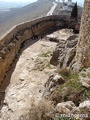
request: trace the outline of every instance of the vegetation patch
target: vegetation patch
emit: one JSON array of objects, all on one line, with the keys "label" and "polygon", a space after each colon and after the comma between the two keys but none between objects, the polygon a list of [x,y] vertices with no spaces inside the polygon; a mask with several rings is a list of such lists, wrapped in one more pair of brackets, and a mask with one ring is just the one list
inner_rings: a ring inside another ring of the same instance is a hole
[{"label": "vegetation patch", "polygon": [[71,101],[73,101],[77,107],[81,101],[82,102],[85,100],[90,99],[90,89],[86,89],[86,88],[82,86],[81,82],[80,82],[78,73],[74,72],[69,69],[63,68],[65,69],[61,69],[57,71],[65,80],[65,83],[59,86],[51,93],[50,98],[50,99],[54,101],[55,104],[62,102]]},{"label": "vegetation patch", "polygon": [[46,51],[48,52],[43,52],[43,53],[38,56],[40,57],[50,57],[51,55],[51,51]]},{"label": "vegetation patch", "polygon": [[53,105],[52,101],[46,100],[47,99],[44,99],[40,100],[38,104],[36,104],[33,102],[32,101],[31,109],[29,111],[29,116],[30,120],[78,120],[74,118],[73,117],[69,118],[70,117],[64,117],[63,115],[63,117],[58,113],[57,112],[54,105]]},{"label": "vegetation patch", "polygon": [[61,69],[60,69],[57,71],[59,75],[60,74],[64,79],[68,80],[67,81],[72,79],[78,81],[79,81],[79,77],[78,73],[71,71],[71,69],[63,68]]}]

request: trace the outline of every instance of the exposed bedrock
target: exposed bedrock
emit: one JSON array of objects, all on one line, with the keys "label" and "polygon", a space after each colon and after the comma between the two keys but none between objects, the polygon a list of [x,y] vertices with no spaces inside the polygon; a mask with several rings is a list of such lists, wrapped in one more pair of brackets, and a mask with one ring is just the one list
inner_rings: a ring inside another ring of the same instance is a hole
[{"label": "exposed bedrock", "polygon": [[67,34],[66,38],[67,39],[63,39],[59,38],[58,43],[54,51],[53,52],[52,59],[51,57],[50,63],[53,65],[57,66],[59,68],[63,68],[61,67],[65,68],[70,66],[71,68],[74,60],[74,58],[76,54],[76,47],[78,39],[76,38],[78,38],[78,34],[73,34],[73,32],[69,33],[66,31],[66,33],[69,34],[69,38]]}]

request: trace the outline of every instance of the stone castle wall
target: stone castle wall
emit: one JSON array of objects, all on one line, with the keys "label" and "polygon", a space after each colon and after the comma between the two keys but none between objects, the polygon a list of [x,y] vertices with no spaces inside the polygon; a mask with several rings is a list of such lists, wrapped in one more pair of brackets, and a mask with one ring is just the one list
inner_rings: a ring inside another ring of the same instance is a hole
[{"label": "stone castle wall", "polygon": [[37,36],[47,31],[51,31],[52,29],[61,28],[68,28],[69,24],[71,25],[71,21],[68,20],[70,19],[64,16],[52,15],[53,16],[48,16],[40,18],[30,21],[25,22],[17,25],[13,27],[3,35],[0,39],[0,85],[3,80],[5,76],[5,75],[9,68],[15,58],[15,57],[18,53],[23,42],[27,40],[28,40],[34,36]]},{"label": "stone castle wall", "polygon": [[83,12],[81,23],[80,31],[78,43],[77,49],[76,60],[77,63],[75,65],[77,66],[75,66],[77,70],[82,67],[82,68],[85,67],[90,67],[90,0],[85,0]]}]

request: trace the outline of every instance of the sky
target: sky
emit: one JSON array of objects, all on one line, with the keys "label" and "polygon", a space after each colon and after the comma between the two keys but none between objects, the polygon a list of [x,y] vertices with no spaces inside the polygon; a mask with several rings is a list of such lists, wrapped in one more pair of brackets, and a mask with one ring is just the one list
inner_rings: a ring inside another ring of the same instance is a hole
[{"label": "sky", "polygon": [[[0,1],[4,1],[13,2],[18,2],[31,3],[36,1],[38,0],[0,0]],[[76,1],[81,5],[83,5],[84,1],[85,0],[72,0],[73,2],[77,2]],[[44,0],[42,0],[42,1],[43,1]]]},{"label": "sky", "polygon": [[79,4],[83,6],[84,2],[84,0],[73,0],[73,2],[77,2]]},{"label": "sky", "polygon": [[31,3],[36,1],[38,0],[0,0],[1,1],[14,2],[19,2],[17,3],[22,2],[27,3],[25,2]]}]

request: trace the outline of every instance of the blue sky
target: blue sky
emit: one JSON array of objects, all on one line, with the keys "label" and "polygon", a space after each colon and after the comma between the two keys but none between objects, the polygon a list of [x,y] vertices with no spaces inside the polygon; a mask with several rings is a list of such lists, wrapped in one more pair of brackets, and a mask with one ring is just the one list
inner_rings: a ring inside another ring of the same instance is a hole
[{"label": "blue sky", "polygon": [[[0,0],[0,1],[4,1],[13,2],[24,2],[24,3],[28,2],[29,3],[37,1],[38,0]],[[72,0],[73,2],[77,2],[76,1],[81,5],[83,5],[84,1],[85,0]],[[42,0],[42,1],[43,1],[44,0]],[[67,1],[68,0],[66,0],[66,1]]]}]

